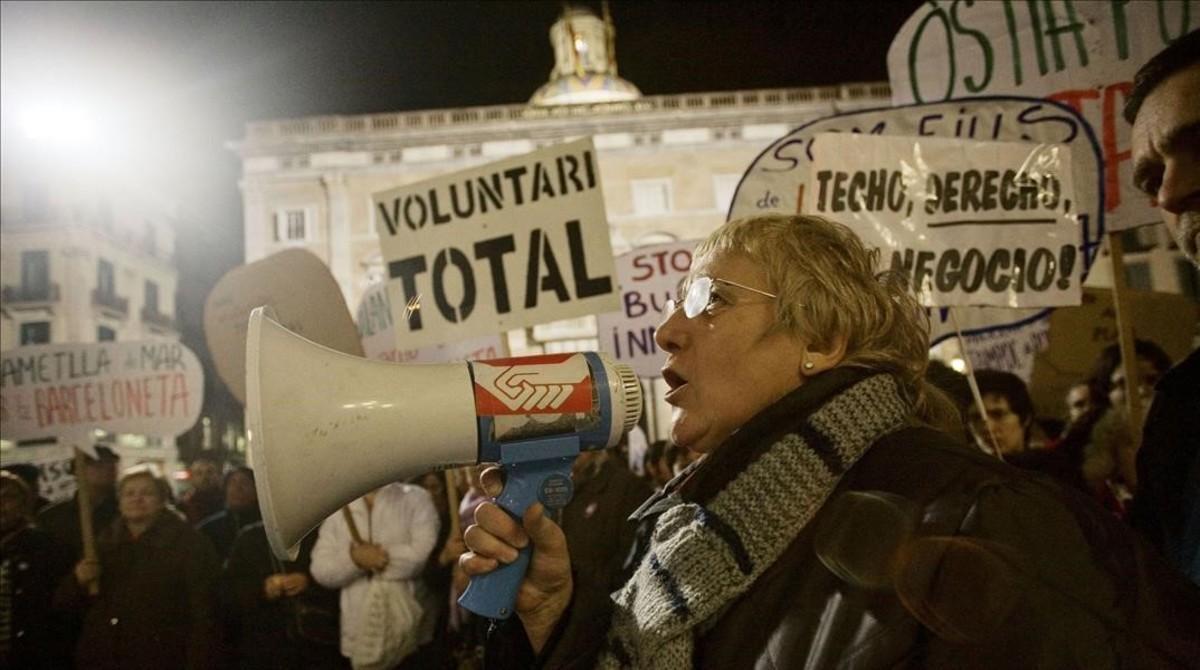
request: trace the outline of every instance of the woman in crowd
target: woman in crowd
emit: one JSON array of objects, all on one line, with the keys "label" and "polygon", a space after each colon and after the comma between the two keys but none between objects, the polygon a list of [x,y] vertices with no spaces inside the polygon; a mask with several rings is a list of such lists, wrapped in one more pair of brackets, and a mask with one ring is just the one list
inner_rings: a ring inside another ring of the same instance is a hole
[{"label": "woman in crowd", "polygon": [[318,536],[312,532],[302,540],[296,561],[278,561],[271,552],[263,523],[258,521],[247,525],[234,541],[222,575],[221,604],[231,632],[229,644],[232,655],[232,667],[248,670],[311,670],[344,668],[346,664],[338,649],[339,592],[318,585],[309,572],[312,548]]},{"label": "woman in crowd", "polygon": [[[564,534],[535,503],[519,523],[491,502],[481,505],[467,534],[463,567],[471,575],[487,573],[531,542],[534,551],[511,618],[497,634],[489,653],[516,666],[677,668],[698,667],[1109,667],[1134,662],[1157,666],[1183,665],[1200,656],[1192,623],[1200,613],[1196,592],[1134,543],[1126,530],[1086,500],[1043,480],[1032,478],[930,427],[955,411],[923,383],[928,343],[926,316],[898,277],[877,273],[877,255],[844,226],[810,216],[764,215],[727,223],[700,245],[677,304],[668,309],[655,341],[668,354],[663,373],[673,411],[671,438],[680,447],[706,455],[670,482],[634,515],[640,526],[628,580],[597,612],[579,608]],[[488,475],[489,490],[498,484],[495,470]]]},{"label": "woman in crowd", "polygon": [[223,485],[224,509],[211,515],[198,523],[196,527],[211,541],[219,556],[224,561],[228,558],[234,542],[242,529],[261,520],[261,513],[259,507],[253,469],[243,466],[238,466],[226,472]]},{"label": "woman in crowd", "polygon": [[106,669],[212,668],[217,664],[217,628],[215,612],[215,584],[219,569],[218,559],[209,541],[166,507],[168,491],[166,482],[149,466],[141,466],[128,470],[119,480],[117,490],[119,517],[97,536],[98,560],[82,559],[62,582],[55,597],[60,606],[86,609],[83,632],[77,647],[76,662],[79,668]]}]

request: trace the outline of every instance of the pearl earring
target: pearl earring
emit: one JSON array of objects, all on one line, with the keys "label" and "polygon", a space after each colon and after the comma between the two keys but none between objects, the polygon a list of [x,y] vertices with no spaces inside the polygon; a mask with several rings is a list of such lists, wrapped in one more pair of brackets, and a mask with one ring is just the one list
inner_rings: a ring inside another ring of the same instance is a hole
[{"label": "pearl earring", "polygon": [[804,363],[804,368],[810,370],[814,368],[814,363],[810,361],[808,361]]}]

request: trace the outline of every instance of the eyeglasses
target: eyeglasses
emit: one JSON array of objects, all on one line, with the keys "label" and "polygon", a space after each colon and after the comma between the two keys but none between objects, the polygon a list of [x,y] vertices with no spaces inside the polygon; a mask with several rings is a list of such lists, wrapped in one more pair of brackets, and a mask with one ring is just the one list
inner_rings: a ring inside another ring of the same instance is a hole
[{"label": "eyeglasses", "polygon": [[758,289],[728,280],[703,276],[695,278],[687,287],[685,294],[682,299],[673,299],[667,301],[664,314],[670,316],[681,303],[685,314],[690,319],[697,317],[703,312],[711,316],[723,305],[731,306],[729,302],[714,289],[715,285],[720,284],[732,286],[774,299],[778,298],[777,295]]}]

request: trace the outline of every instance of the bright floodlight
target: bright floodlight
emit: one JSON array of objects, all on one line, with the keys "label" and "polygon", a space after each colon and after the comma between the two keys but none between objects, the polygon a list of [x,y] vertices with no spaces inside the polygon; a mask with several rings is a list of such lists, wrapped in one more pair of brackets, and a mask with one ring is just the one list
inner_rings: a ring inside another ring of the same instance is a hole
[{"label": "bright floodlight", "polygon": [[22,128],[27,137],[32,140],[77,145],[93,141],[96,137],[96,123],[81,107],[61,104],[47,104],[28,108],[22,116]]}]

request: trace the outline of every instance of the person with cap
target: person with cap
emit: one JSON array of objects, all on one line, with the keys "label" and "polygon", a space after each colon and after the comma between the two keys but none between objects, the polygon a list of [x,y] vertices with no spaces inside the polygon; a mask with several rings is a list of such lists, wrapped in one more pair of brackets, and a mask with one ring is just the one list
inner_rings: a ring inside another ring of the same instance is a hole
[{"label": "person with cap", "polygon": [[[89,490],[92,509],[92,527],[96,533],[111,524],[118,512],[115,492],[119,458],[110,446],[99,444],[94,447],[96,458],[86,457],[82,478]],[[38,525],[57,541],[69,549],[73,560],[77,560],[82,556],[83,546],[79,507],[79,495],[78,490],[70,499],[53,504],[44,509],[37,517]],[[76,482],[80,481],[80,474],[75,472]]]},{"label": "person with cap", "polygon": [[[1125,109],[1125,119],[1132,124],[1132,154],[1135,186],[1149,196],[1187,259],[1200,268],[1200,66],[1200,30],[1194,30],[1179,38],[1149,61],[1138,72]],[[1200,584],[1200,438],[1200,349],[1166,372],[1156,385],[1154,399],[1144,422],[1142,444],[1136,458],[1138,489],[1131,506],[1130,521],[1194,583]]]},{"label": "person with cap", "polygon": [[6,470],[0,473],[0,609],[0,667],[13,669],[58,667],[52,654],[57,641],[58,623],[51,611],[51,601],[57,583],[71,568],[71,561],[66,549],[33,523],[32,504],[34,494],[20,477]]}]

